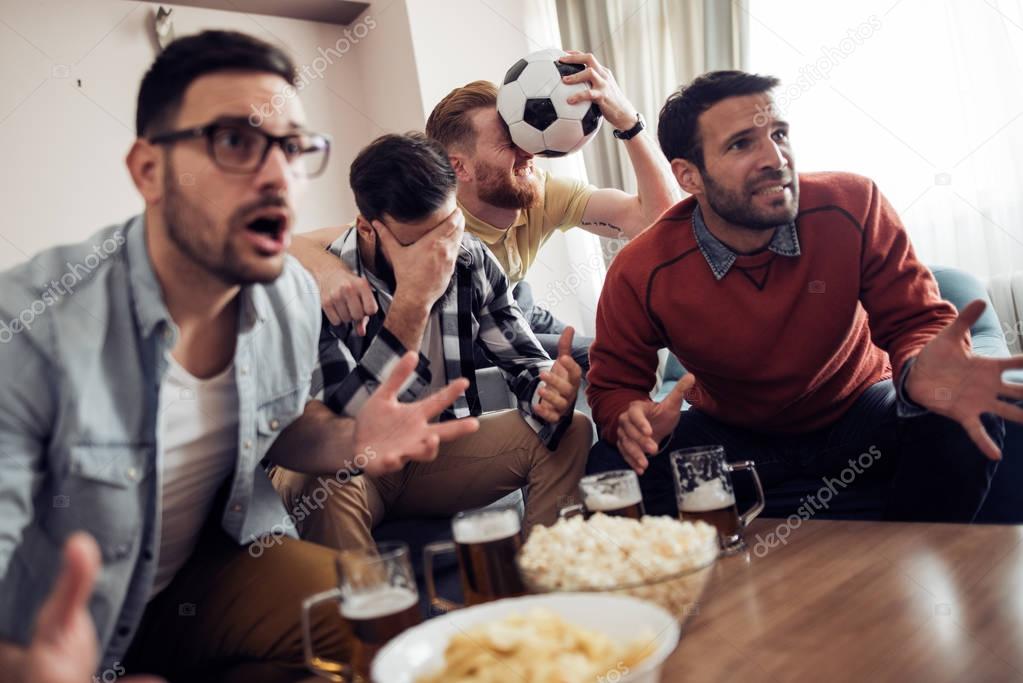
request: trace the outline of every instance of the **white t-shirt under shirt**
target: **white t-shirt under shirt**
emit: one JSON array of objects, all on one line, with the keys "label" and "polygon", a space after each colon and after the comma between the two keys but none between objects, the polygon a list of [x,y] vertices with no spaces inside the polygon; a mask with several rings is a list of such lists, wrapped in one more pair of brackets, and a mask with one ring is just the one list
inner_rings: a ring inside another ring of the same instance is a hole
[{"label": "white t-shirt under shirt", "polygon": [[191,555],[210,513],[217,492],[232,474],[237,460],[238,434],[238,399],[233,364],[219,374],[208,379],[197,379],[168,355],[168,368],[160,389],[157,438],[158,459],[162,474],[160,530],[157,572],[150,599],[165,588]]},{"label": "white t-shirt under shirt", "polygon": [[447,386],[446,366],[444,358],[443,339],[441,329],[441,323],[438,311],[432,311],[428,317],[421,344],[422,354],[428,359],[430,364],[431,380],[428,393],[433,394]]}]

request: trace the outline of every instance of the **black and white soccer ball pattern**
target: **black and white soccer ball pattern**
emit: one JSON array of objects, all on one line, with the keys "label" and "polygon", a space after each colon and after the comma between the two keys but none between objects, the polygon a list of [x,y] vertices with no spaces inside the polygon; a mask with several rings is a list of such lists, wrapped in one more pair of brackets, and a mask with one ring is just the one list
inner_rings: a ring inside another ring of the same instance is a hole
[{"label": "black and white soccer ball pattern", "polygon": [[572,105],[566,101],[571,95],[588,89],[588,83],[564,84],[561,77],[583,70],[584,65],[564,63],[557,61],[567,53],[557,49],[547,49],[532,53],[515,63],[508,71],[498,93],[497,111],[507,125],[513,144],[530,153],[548,157],[558,157],[578,150],[596,134],[603,118],[597,105],[587,100]]}]

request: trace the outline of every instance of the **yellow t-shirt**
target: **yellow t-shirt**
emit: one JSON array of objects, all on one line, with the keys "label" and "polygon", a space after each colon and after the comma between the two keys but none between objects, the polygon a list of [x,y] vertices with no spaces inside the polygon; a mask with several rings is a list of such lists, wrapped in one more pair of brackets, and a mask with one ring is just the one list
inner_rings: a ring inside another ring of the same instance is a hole
[{"label": "yellow t-shirt", "polygon": [[522,280],[533,263],[540,248],[556,230],[566,230],[579,224],[589,199],[596,188],[580,180],[554,177],[540,169],[535,169],[544,184],[543,200],[536,206],[525,211],[520,210],[514,223],[508,229],[499,229],[477,218],[462,207],[467,229],[487,245],[501,264],[511,283],[516,283]]}]

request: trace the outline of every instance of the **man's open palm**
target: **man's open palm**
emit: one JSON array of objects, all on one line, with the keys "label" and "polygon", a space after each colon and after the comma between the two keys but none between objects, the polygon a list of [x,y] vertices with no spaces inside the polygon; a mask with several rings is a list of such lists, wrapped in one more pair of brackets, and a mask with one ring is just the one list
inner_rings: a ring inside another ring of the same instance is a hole
[{"label": "man's open palm", "polygon": [[657,453],[660,442],[673,432],[680,419],[680,412],[687,392],[695,385],[695,377],[690,373],[686,373],[677,383],[666,397],[658,403],[648,399],[632,401],[629,406],[619,417],[617,446],[623,457],[638,474],[642,475],[649,465],[648,457]]},{"label": "man's open palm", "polygon": [[413,402],[399,402],[398,396],[404,384],[411,375],[417,363],[417,354],[409,353],[402,357],[391,373],[373,393],[356,415],[356,452],[366,457],[366,464],[361,466],[368,475],[377,475],[400,470],[408,460],[431,461],[437,456],[440,443],[453,440],[476,431],[479,425],[475,417],[441,422],[431,422],[458,398],[468,386],[468,379],[458,378],[434,394]]},{"label": "man's open palm", "polygon": [[973,355],[969,337],[970,329],[984,311],[985,302],[978,300],[972,302],[961,311],[954,322],[944,329],[921,350],[906,380],[906,391],[910,399],[928,410],[959,422],[982,452],[991,459],[1001,459],[1000,450],[987,433],[980,419],[981,413],[991,413],[1015,422],[1023,422],[1023,409],[999,399],[1003,397],[1016,400],[1023,399],[1023,385],[1003,381],[1002,374],[1005,370],[1023,368],[1023,355],[1007,358],[987,358]]}]

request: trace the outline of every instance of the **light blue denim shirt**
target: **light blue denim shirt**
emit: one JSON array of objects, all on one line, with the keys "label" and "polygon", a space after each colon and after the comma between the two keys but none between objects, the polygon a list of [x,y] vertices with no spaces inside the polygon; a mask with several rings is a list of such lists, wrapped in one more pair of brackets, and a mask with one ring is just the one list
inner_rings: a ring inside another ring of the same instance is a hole
[{"label": "light blue denim shirt", "polygon": [[[124,225],[107,228],[81,244],[53,248],[0,275],[0,577],[0,639],[27,644],[34,619],[60,568],[63,541],[74,531],[85,530],[97,538],[104,565],[89,606],[99,637],[102,671],[122,659],[143,613],[154,579],[159,543],[161,477],[156,438],[159,387],[166,369],[166,354],[175,344],[179,333],[166,308],[148,255],[143,218],[137,216]],[[220,524],[240,545],[280,527],[287,514],[261,463],[280,431],[303,412],[316,359],[320,324],[319,298],[312,278],[289,256],[282,276],[271,284],[244,287],[234,366],[239,402],[237,461]]]}]

